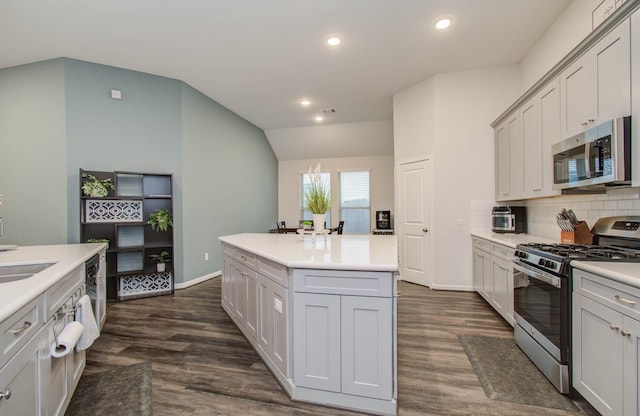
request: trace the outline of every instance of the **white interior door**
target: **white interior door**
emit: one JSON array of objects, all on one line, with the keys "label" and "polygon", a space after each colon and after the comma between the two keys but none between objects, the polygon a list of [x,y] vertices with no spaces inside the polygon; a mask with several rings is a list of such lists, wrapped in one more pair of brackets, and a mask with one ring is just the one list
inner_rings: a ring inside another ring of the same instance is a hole
[{"label": "white interior door", "polygon": [[400,279],[427,286],[432,286],[433,282],[432,240],[430,229],[430,215],[432,202],[431,193],[432,173],[431,161],[429,159],[400,165],[400,222],[401,226],[399,231],[400,247]]}]

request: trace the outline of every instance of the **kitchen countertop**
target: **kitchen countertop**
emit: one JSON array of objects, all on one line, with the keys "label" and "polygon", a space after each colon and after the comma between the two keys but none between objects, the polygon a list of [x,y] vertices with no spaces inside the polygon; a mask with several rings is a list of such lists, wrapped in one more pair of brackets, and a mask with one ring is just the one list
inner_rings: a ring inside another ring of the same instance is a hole
[{"label": "kitchen countertop", "polygon": [[71,244],[19,247],[15,249],[0,252],[0,266],[15,265],[29,263],[44,263],[55,262],[56,264],[28,278],[16,281],[0,283],[0,322],[7,318],[29,302],[40,295],[62,278],[106,247],[106,243],[92,243],[90,244]]},{"label": "kitchen countertop", "polygon": [[541,243],[560,243],[559,239],[551,239],[551,238],[521,233],[522,234],[504,233],[495,233],[490,230],[474,230],[470,232],[472,236],[486,239],[496,243],[505,245],[514,248],[519,244],[532,242]]},{"label": "kitchen countertop", "polygon": [[314,243],[312,237],[289,234],[246,233],[219,237],[221,241],[291,268],[346,270],[381,271],[398,271],[397,239],[395,235],[340,235],[334,234],[326,236],[326,241],[323,236],[317,236]]},{"label": "kitchen countertop", "polygon": [[614,280],[640,289],[640,263],[618,262],[583,261],[573,260],[571,266],[588,272]]}]

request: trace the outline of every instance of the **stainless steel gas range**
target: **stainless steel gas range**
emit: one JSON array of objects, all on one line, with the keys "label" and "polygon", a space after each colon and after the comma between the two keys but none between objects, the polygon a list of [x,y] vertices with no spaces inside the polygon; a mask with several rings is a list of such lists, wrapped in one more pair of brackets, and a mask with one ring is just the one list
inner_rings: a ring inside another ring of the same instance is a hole
[{"label": "stainless steel gas range", "polygon": [[571,343],[571,324],[572,260],[622,262],[640,262],[640,216],[600,218],[591,230],[594,235],[594,244],[587,245],[530,243],[517,245],[514,262],[514,306],[516,323],[514,333],[516,343],[529,357],[561,393],[570,393]]}]

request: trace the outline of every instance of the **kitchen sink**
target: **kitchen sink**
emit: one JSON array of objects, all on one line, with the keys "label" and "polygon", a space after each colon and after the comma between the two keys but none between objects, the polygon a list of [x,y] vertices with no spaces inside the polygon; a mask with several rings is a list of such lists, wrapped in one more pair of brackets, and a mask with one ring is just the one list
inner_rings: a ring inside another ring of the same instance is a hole
[{"label": "kitchen sink", "polygon": [[23,264],[0,266],[0,283],[15,281],[25,279],[30,277],[54,265],[56,263],[31,263],[29,264]]}]

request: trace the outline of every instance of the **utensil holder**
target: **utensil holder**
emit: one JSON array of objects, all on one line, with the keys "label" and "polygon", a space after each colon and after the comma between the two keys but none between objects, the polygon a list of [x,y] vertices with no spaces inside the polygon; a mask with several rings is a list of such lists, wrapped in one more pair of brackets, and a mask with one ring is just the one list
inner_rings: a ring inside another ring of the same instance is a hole
[{"label": "utensil holder", "polygon": [[593,244],[593,236],[586,222],[582,221],[575,225],[574,226],[574,231],[561,231],[561,243],[566,244]]}]

